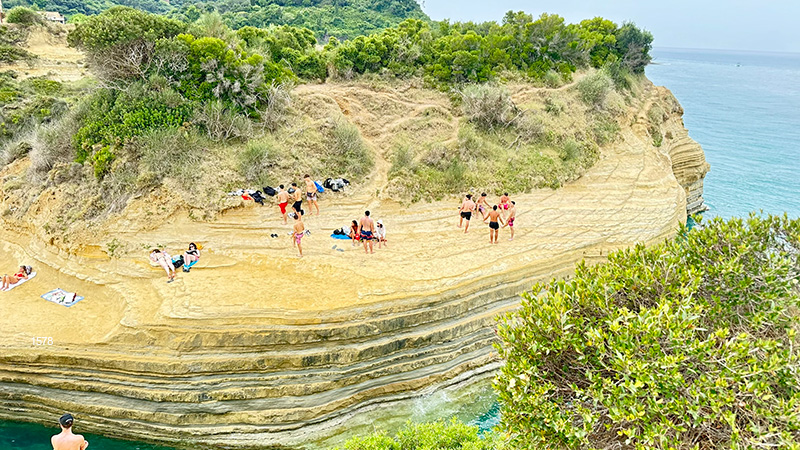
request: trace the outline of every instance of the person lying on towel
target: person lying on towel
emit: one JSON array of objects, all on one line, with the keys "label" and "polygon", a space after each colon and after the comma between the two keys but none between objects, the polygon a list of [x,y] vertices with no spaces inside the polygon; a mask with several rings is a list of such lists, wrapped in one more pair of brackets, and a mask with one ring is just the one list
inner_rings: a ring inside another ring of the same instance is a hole
[{"label": "person lying on towel", "polygon": [[0,290],[7,290],[13,285],[23,280],[26,280],[32,271],[32,267],[28,266],[21,265],[16,273],[12,276],[4,275],[2,279],[2,285],[0,288]]}]

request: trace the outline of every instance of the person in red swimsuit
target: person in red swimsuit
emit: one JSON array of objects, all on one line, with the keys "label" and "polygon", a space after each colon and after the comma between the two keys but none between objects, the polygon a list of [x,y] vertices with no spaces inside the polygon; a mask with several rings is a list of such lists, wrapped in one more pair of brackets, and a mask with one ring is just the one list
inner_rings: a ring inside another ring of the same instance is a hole
[{"label": "person in red swimsuit", "polygon": [[9,290],[10,286],[15,284],[22,280],[27,279],[31,272],[31,268],[28,266],[20,266],[18,271],[12,276],[4,275],[2,279],[2,285],[0,288],[0,290]]},{"label": "person in red swimsuit", "polygon": [[509,226],[511,232],[511,236],[508,241],[514,240],[514,223],[516,215],[516,209],[515,202],[511,200],[511,205],[508,211],[508,217],[506,223],[504,227]]},{"label": "person in red swimsuit", "polygon": [[284,189],[284,185],[280,185],[278,194],[276,196],[276,200],[280,209],[284,223],[287,224],[287,211],[286,211],[288,204],[290,198],[288,193]]}]

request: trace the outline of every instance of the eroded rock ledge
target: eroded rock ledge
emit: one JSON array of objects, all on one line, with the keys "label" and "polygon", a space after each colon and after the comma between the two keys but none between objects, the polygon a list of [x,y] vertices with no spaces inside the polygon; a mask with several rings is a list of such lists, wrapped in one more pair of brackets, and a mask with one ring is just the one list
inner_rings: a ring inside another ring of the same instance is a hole
[{"label": "eroded rock ledge", "polygon": [[[214,223],[195,222],[178,215],[154,230],[129,232],[122,217],[118,226],[108,224],[116,239],[135,248],[160,243],[176,249],[184,246],[188,235],[207,246],[200,266],[171,285],[164,284],[164,274],[146,264],[144,254],[109,260],[88,247],[83,254],[69,254],[6,228],[0,236],[0,260],[9,261],[36,259],[40,277],[14,291],[0,294],[0,418],[51,423],[64,409],[78,415],[83,429],[118,437],[182,445],[189,443],[220,448],[256,448],[297,445],[322,438],[356,413],[380,414],[380,410],[427,388],[486,378],[498,363],[493,349],[495,316],[516,307],[519,295],[535,281],[569,274],[578,260],[601,261],[609,251],[641,242],[654,243],[673,235],[689,213],[702,209],[702,179],[708,169],[701,148],[689,138],[682,124],[680,107],[666,89],[647,86],[642,103],[632,107],[630,127],[623,129],[619,140],[603,150],[601,159],[585,176],[559,190],[542,190],[514,197],[519,207],[516,239],[509,243],[504,229],[500,245],[489,245],[485,226],[477,222],[467,236],[455,227],[455,206],[450,203],[422,204],[409,209],[367,194],[324,201],[322,217],[306,220],[314,234],[304,242],[306,258],[297,260],[272,207],[233,210]],[[360,215],[368,207],[387,222],[391,247],[369,257],[346,241],[332,241],[326,235]],[[70,309],[37,298],[54,286],[77,291],[88,298]],[[657,127],[664,137],[659,148],[654,145],[651,110],[657,104],[663,113]],[[32,347],[32,336],[53,336],[54,346]],[[281,233],[279,239],[267,238],[273,232]]]}]

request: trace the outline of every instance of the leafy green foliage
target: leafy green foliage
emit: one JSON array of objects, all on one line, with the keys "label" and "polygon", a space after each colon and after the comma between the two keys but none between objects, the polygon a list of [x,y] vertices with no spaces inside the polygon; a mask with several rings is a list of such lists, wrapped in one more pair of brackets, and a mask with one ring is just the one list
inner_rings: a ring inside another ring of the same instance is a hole
[{"label": "leafy green foliage", "polygon": [[478,427],[467,425],[454,419],[448,423],[443,421],[418,424],[407,423],[393,438],[389,436],[384,432],[379,432],[366,436],[353,438],[347,441],[342,450],[501,450],[504,446],[504,442],[497,434],[491,433],[481,436],[478,432]]},{"label": "leafy green foliage", "polygon": [[157,129],[180,127],[191,119],[192,108],[182,97],[173,91],[167,90],[159,92],[154,92],[144,85],[133,85],[128,91],[100,90],[91,98],[87,100],[89,106],[83,121],[83,125],[73,137],[73,143],[77,152],[77,162],[82,163],[89,160],[95,165],[95,174],[99,179],[107,172],[114,157],[115,148],[121,146],[130,138]]},{"label": "leafy green foliage", "polygon": [[7,13],[6,20],[7,22],[26,26],[43,23],[44,19],[35,11],[29,8],[18,6],[13,8]]},{"label": "leafy green foliage", "polygon": [[599,18],[583,22],[579,25],[567,24],[559,15],[543,14],[535,20],[528,14],[508,12],[501,26],[492,22],[479,25],[441,22],[432,28],[427,22],[411,19],[377,34],[359,37],[348,42],[329,44],[326,49],[333,53],[332,61],[339,73],[353,72],[357,74],[389,72],[399,77],[422,73],[436,83],[445,84],[488,81],[494,78],[499,70],[510,69],[519,71],[534,79],[550,79],[549,83],[557,83],[559,78],[567,78],[580,67],[592,66],[599,67],[615,61],[621,61],[626,70],[640,73],[649,61],[651,35],[629,23],[620,28],[612,22]]},{"label": "leafy green foliage", "polygon": [[747,219],[714,219],[700,229],[681,230],[678,238],[650,248],[640,246],[611,254],[606,263],[594,266],[579,264],[573,279],[535,285],[530,293],[524,294],[521,309],[502,318],[498,331],[502,343],[497,347],[506,362],[495,382],[501,401],[503,422],[514,438],[513,447],[524,449],[553,448],[627,448],[650,449],[691,448],[796,448],[800,443],[800,378],[797,340],[800,264],[800,220],[752,215]]}]

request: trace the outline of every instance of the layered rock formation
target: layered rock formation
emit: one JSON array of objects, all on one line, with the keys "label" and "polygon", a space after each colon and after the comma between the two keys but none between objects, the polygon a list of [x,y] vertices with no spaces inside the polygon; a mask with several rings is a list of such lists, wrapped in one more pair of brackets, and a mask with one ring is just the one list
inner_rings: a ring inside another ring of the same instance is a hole
[{"label": "layered rock formation", "polygon": [[[99,251],[104,241],[70,254],[6,227],[0,235],[0,261],[35,260],[39,277],[0,298],[0,418],[50,423],[65,410],[76,414],[84,430],[133,439],[219,448],[256,448],[299,445],[323,438],[357,414],[379,415],[398,401],[413,397],[426,389],[485,379],[499,363],[493,350],[495,316],[516,307],[518,295],[536,281],[569,274],[578,260],[601,261],[609,251],[641,242],[654,243],[673,235],[700,200],[705,164],[700,147],[688,139],[677,110],[667,110],[660,129],[669,135],[657,149],[647,128],[637,125],[654,104],[666,104],[668,91],[648,86],[642,102],[631,109],[633,127],[623,128],[619,141],[603,149],[601,159],[585,176],[559,190],[540,190],[514,197],[519,208],[516,239],[508,243],[507,229],[502,231],[500,245],[489,245],[485,226],[475,220],[469,235],[456,228],[455,204],[446,202],[422,204],[407,208],[377,197],[371,188],[354,195],[324,199],[321,217],[306,218],[312,235],[304,241],[305,259],[297,259],[274,208],[240,208],[211,223],[193,221],[181,213],[151,230],[132,227],[136,205],[108,227],[108,235],[132,250],[121,259],[109,259]],[[329,239],[330,231],[360,216],[366,207],[386,222],[391,246],[370,256],[346,242]],[[162,271],[146,263],[146,247],[159,243],[178,250],[191,239],[206,245],[198,268],[167,285]],[[323,87],[308,87],[301,95],[323,97],[322,103],[369,109],[362,93]],[[38,295],[56,287],[77,291],[87,299],[70,308],[42,301]],[[393,104],[401,116],[420,107],[403,95],[375,93]],[[35,336],[53,337],[53,346],[32,346]],[[377,122],[361,125],[364,135],[387,125]],[[152,204],[167,200],[155,194],[139,202]]]}]

